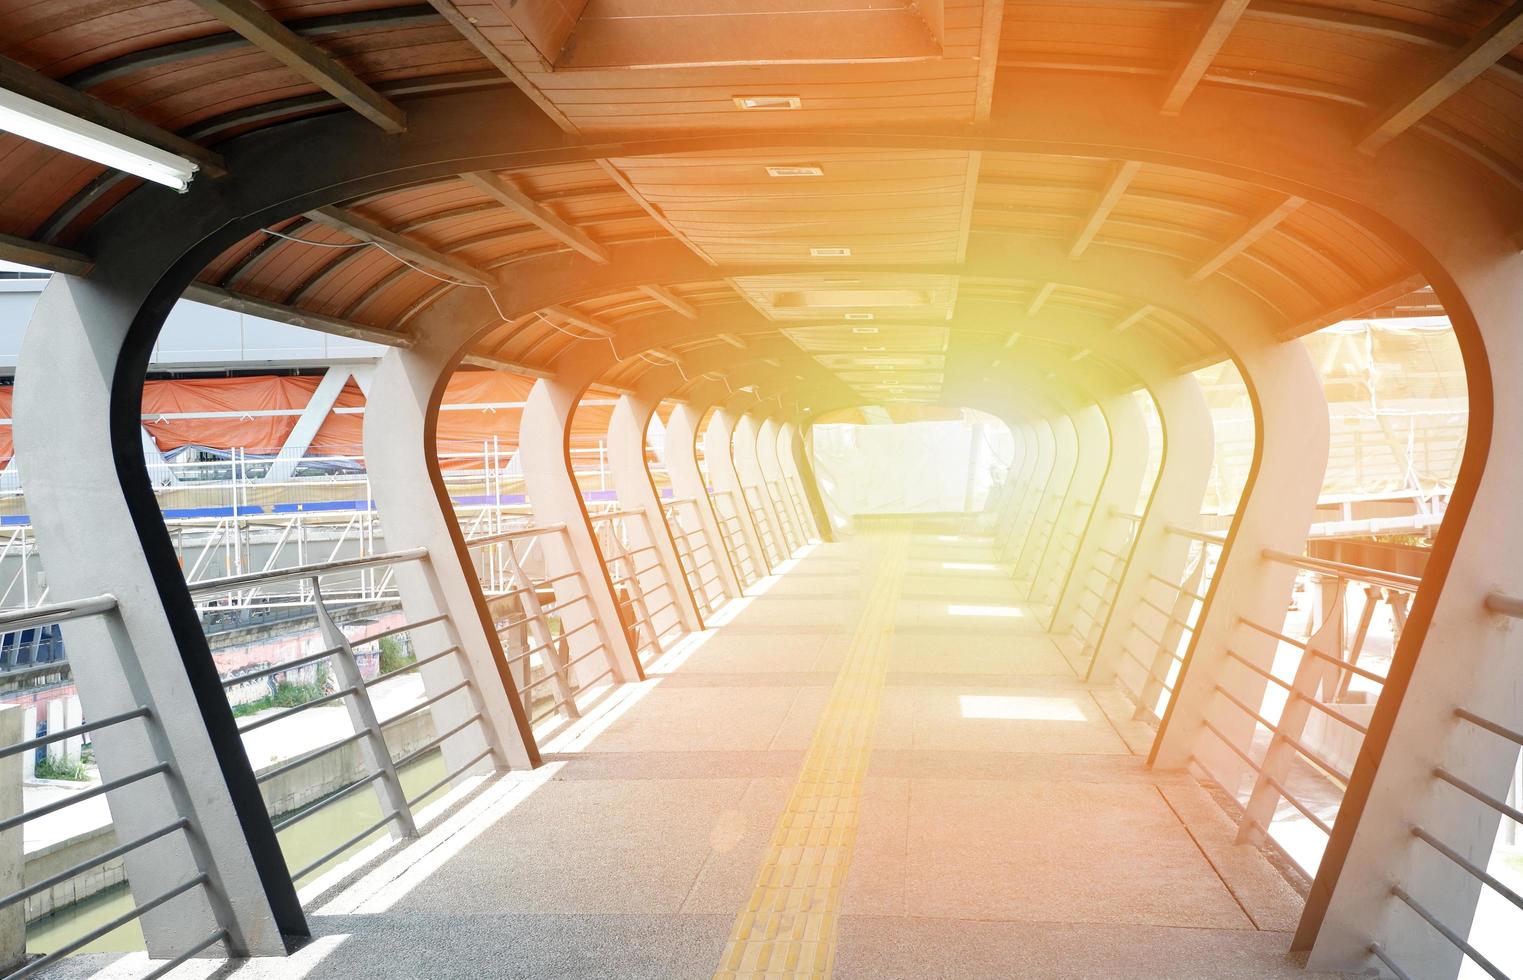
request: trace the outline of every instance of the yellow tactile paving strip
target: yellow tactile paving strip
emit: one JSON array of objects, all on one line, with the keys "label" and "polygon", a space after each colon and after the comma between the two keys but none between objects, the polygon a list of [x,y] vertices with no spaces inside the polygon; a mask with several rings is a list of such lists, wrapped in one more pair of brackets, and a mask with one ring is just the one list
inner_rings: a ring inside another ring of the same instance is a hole
[{"label": "yellow tactile paving strip", "polygon": [[855,633],[807,751],[804,766],[773,835],[751,896],[736,921],[714,980],[775,980],[830,977],[841,897],[854,846],[861,793],[886,676],[889,641],[908,548],[908,534],[883,535],[883,553]]}]

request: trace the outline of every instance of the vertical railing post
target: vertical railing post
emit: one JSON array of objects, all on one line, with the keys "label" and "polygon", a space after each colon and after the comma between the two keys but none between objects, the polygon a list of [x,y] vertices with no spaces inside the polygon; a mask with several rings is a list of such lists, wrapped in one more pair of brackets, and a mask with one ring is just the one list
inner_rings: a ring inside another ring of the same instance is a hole
[{"label": "vertical railing post", "polygon": [[731,554],[716,511],[716,502],[697,462],[697,443],[703,410],[697,403],[677,402],[668,418],[666,436],[668,473],[676,496],[693,500],[693,512],[711,553],[723,592],[728,599],[735,599],[741,595],[740,573]]},{"label": "vertical railing post", "polygon": [[314,575],[310,579],[313,607],[324,646],[339,652],[325,661],[333,666],[340,688],[352,692],[342,699],[354,730],[366,734],[357,744],[367,773],[379,773],[374,783],[382,814],[394,818],[400,837],[416,837],[418,831],[376,713],[348,638],[333,620],[322,595],[320,578]]},{"label": "vertical railing post", "polygon": [[[527,627],[533,646],[537,648],[550,668],[557,694],[570,718],[581,717],[574,700],[567,660],[562,654],[550,632],[540,597],[532,580],[526,573],[516,551],[514,541],[506,541],[504,559],[509,567],[513,588],[521,589],[522,603],[527,619]],[[528,657],[525,656],[525,672],[528,668]]]}]

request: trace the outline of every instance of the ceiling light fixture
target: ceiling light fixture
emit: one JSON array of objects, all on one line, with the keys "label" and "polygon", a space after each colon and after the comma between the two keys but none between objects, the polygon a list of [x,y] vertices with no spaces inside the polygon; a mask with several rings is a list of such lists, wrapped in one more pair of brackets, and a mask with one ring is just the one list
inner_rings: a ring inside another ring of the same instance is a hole
[{"label": "ceiling light fixture", "polygon": [[769,165],[764,168],[768,175],[775,178],[808,177],[823,177],[823,168],[818,165]]},{"label": "ceiling light fixture", "polygon": [[852,327],[850,331],[854,334],[876,334],[879,332],[877,327]]},{"label": "ceiling light fixture", "polygon": [[796,96],[766,95],[734,96],[735,105],[744,110],[794,110],[801,108],[801,98]]},{"label": "ceiling light fixture", "polygon": [[809,251],[812,257],[850,257],[852,253],[851,249],[847,247],[811,247]]},{"label": "ceiling light fixture", "polygon": [[199,165],[189,159],[64,112],[43,103],[0,88],[0,129],[10,133],[183,192],[187,189]]},{"label": "ceiling light fixture", "polygon": [[870,321],[875,319],[875,314],[870,312],[856,312],[854,313],[848,313],[844,314],[844,319],[851,321]]}]

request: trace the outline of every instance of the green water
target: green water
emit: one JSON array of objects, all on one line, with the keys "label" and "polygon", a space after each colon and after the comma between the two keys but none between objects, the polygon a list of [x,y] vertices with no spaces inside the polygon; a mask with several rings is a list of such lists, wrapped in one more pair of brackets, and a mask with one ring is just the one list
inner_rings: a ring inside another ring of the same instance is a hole
[{"label": "green water", "polygon": [[[381,816],[380,804],[374,791],[359,791],[280,833],[279,838],[288,869],[293,871],[303,868],[362,827],[375,823]],[[27,926],[27,949],[29,953],[48,953],[128,912],[135,905],[126,884],[105,891]],[[441,754],[433,752],[398,772],[405,794],[410,797],[442,779],[447,773]],[[130,952],[144,949],[141,927],[135,919],[82,948],[79,952]],[[344,860],[355,851],[383,837],[388,831],[383,827],[305,877],[298,886],[316,879],[323,871]],[[419,802],[413,807],[415,813],[449,790],[447,785]]]}]

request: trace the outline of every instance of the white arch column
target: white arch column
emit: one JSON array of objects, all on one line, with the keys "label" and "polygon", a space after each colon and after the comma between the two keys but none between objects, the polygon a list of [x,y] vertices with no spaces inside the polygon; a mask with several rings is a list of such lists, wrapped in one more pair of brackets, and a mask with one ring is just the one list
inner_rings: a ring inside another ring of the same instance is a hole
[{"label": "white arch column", "polygon": [[[89,280],[56,274],[39,297],[21,347],[16,376],[13,417],[15,450],[52,603],[67,604],[102,596],[113,597],[108,611],[61,624],[85,717],[94,721],[147,707],[149,716],[104,728],[92,739],[102,780],[109,783],[166,763],[172,773],[140,779],[109,794],[117,838],[131,841],[185,818],[191,821],[191,833],[175,832],[124,856],[125,869],[135,900],[145,902],[205,873],[211,887],[198,888],[146,914],[141,921],[149,954],[172,958],[221,927],[229,930],[228,949],[236,955],[281,955],[287,950],[281,934],[306,935],[306,923],[195,609],[144,469],[139,444],[140,384],[116,370],[131,359],[129,333],[145,291],[102,264]],[[121,397],[135,455],[119,472],[112,437],[114,400]]]},{"label": "white arch column", "polygon": [[668,473],[675,493],[679,498],[692,499],[699,523],[711,550],[716,571],[726,598],[733,599],[740,597],[743,591],[729,549],[726,544],[709,490],[697,461],[696,447],[699,436],[698,429],[707,406],[680,400],[675,405],[668,421],[666,445]]},{"label": "white arch column", "polygon": [[767,489],[767,498],[779,518],[779,524],[787,528],[788,536],[801,547],[809,542],[803,519],[793,502],[793,492],[786,482],[779,456],[779,442],[780,426],[773,416],[768,415],[762,418],[757,428],[755,447],[758,465]]},{"label": "white arch column", "polygon": [[771,567],[761,543],[760,534],[744,495],[733,449],[735,432],[739,416],[730,403],[749,404],[755,402],[751,396],[741,395],[715,406],[705,433],[705,457],[715,492],[728,497],[728,507],[733,508],[733,515],[724,514],[725,505],[718,505],[720,520],[733,520],[740,530],[752,569],[758,578],[771,574]]},{"label": "white arch column", "polygon": [[[610,416],[607,439],[610,474],[621,508],[642,511],[644,519],[631,522],[628,531],[631,549],[653,548],[655,552],[641,552],[633,561],[636,569],[650,565],[652,553],[658,566],[637,576],[642,591],[648,596],[664,581],[677,617],[687,633],[703,629],[702,621],[677,554],[661,503],[648,469],[646,458],[646,432],[660,400],[647,394],[637,393],[619,396]],[[663,606],[664,601],[648,600],[646,605]]]},{"label": "white arch column", "polygon": [[[558,604],[575,595],[579,585],[585,588],[596,629],[583,629],[570,638],[570,659],[576,660],[601,643],[614,678],[619,683],[644,679],[644,674],[624,628],[609,575],[596,541],[567,451],[569,427],[581,389],[553,379],[540,378],[530,390],[520,422],[519,451],[527,494],[537,524],[565,526],[564,537],[546,539],[547,565],[552,577],[581,574],[555,583]],[[581,662],[593,674],[600,672],[590,667],[599,658],[589,657]]]},{"label": "white arch column", "polygon": [[786,561],[792,553],[780,515],[773,506],[766,484],[766,477],[759,460],[758,446],[761,414],[754,408],[737,419],[732,438],[733,464],[740,486],[752,495],[741,498],[749,510],[754,510],[753,519],[759,534],[764,537],[770,536],[776,549],[778,562]]},{"label": "white arch column", "polygon": [[828,522],[815,480],[812,466],[809,462],[805,434],[801,427],[792,420],[786,420],[780,426],[778,436],[778,456],[785,480],[792,480],[801,498],[804,513],[802,515],[808,533],[818,540],[827,541],[832,539]]},{"label": "white arch column", "polygon": [[1194,527],[1198,522],[1214,459],[1214,427],[1202,390],[1193,375],[1184,374],[1156,381],[1147,386],[1159,414],[1164,445],[1159,471],[1150,499],[1136,530],[1133,545],[1086,677],[1088,681],[1111,683],[1152,574],[1174,582],[1181,578],[1189,552],[1189,540],[1168,531],[1169,526]]},{"label": "white arch column", "polygon": [[[1203,760],[1229,788],[1243,763],[1203,725],[1209,713],[1219,728],[1240,745],[1247,745],[1254,722],[1231,705],[1223,709],[1215,688],[1226,672],[1228,648],[1266,671],[1272,667],[1276,641],[1242,624],[1245,619],[1279,630],[1297,571],[1293,567],[1264,558],[1266,548],[1296,554],[1303,552],[1321,488],[1328,455],[1329,421],[1321,381],[1303,343],[1267,341],[1253,349],[1238,349],[1240,369],[1256,397],[1260,436],[1255,467],[1230,530],[1150,756],[1150,763],[1161,768],[1182,768],[1194,757]],[[1252,704],[1267,681],[1234,677],[1236,693]]]},{"label": "white arch column", "polygon": [[1012,576],[1020,555],[1029,541],[1035,525],[1035,514],[1040,508],[1040,504],[1053,471],[1056,452],[1055,434],[1049,418],[1039,418],[1029,425],[1029,461],[1023,472],[1021,491],[1004,539],[1000,544],[999,559],[1012,565]]},{"label": "white arch column", "polygon": [[1036,604],[1053,606],[1053,615],[1048,621],[1050,628],[1064,584],[1076,568],[1085,530],[1092,521],[1098,496],[1113,448],[1104,414],[1097,405],[1092,404],[1080,409],[1071,416],[1076,440],[1076,457],[1065,497],[1044,556],[1037,568],[1031,599]]},{"label": "white arch column", "polygon": [[1028,598],[1036,566],[1050,541],[1054,525],[1067,491],[1077,454],[1077,441],[1071,418],[1059,411],[1047,418],[1051,441],[1047,475],[1031,509],[1031,519],[1023,544],[1014,561],[1012,573],[1018,585],[1026,585]]},{"label": "white arch column", "polygon": [[1014,454],[1006,475],[1006,491],[992,529],[993,543],[1003,552],[1005,544],[1011,537],[1029,486],[1030,473],[1036,454],[1035,431],[1031,422],[1007,423],[1011,426]]},{"label": "white arch column", "polygon": [[442,748],[450,772],[490,748],[500,769],[538,766],[540,759],[530,726],[457,520],[443,510],[449,497],[438,474],[433,430],[437,419],[437,400],[452,369],[451,351],[429,347],[426,339],[413,350],[393,348],[379,361],[368,389],[363,431],[367,471],[389,550],[427,549],[427,562],[401,562],[393,568],[407,621],[420,621],[445,613],[447,621],[414,631],[421,655],[458,645],[462,656],[424,665],[420,671],[428,697],[442,693],[463,678],[471,682],[471,703],[459,697],[442,699],[431,709],[438,731],[449,731],[475,713],[482,715],[481,729],[472,728],[444,741]]},{"label": "white arch column", "polygon": [[1085,586],[1092,570],[1111,561],[1100,549],[1122,554],[1118,512],[1130,512],[1138,500],[1148,456],[1147,431],[1134,395],[1127,393],[1105,399],[1098,405],[1106,428],[1109,451],[1103,476],[1070,572],[1063,586],[1051,624],[1052,632],[1062,634],[1071,629],[1075,612],[1085,593]]}]

